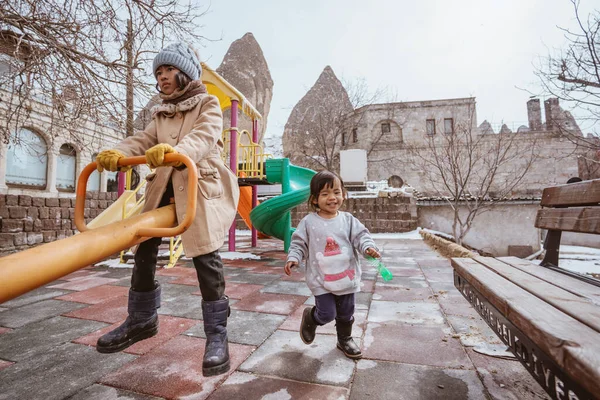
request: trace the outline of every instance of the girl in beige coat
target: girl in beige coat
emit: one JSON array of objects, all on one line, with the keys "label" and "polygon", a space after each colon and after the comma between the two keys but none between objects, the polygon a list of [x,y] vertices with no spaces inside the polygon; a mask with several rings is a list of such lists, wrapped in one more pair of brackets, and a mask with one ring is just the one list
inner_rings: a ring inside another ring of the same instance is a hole
[{"label": "girl in beige coat", "polygon": [[[196,218],[191,226],[181,237],[186,256],[191,257],[195,266],[201,291],[204,328],[207,338],[202,370],[205,376],[218,375],[229,370],[229,357],[226,326],[229,311],[228,298],[224,295],[225,285],[222,262],[218,250],[223,245],[225,236],[235,217],[239,195],[237,179],[221,159],[223,144],[221,138],[223,119],[218,99],[208,94],[200,79],[201,66],[196,52],[186,44],[176,43],[165,48],[155,57],[153,67],[162,104],[153,109],[153,119],[146,129],[120,142],[115,149],[101,152],[97,157],[98,169],[116,171],[118,161],[121,157],[146,155],[148,164],[157,171],[147,177],[145,212],[175,202],[178,220],[183,219],[186,208],[188,180],[187,170],[179,163],[170,164],[163,161],[165,153],[179,153],[187,155],[196,162],[198,169],[198,189]],[[140,244],[136,252],[128,305],[129,316],[121,326],[101,337],[97,344],[97,351],[104,353],[119,352],[140,340],[156,335],[158,328],[157,309],[160,305],[160,285],[154,280],[158,250],[162,238],[152,238]]]}]

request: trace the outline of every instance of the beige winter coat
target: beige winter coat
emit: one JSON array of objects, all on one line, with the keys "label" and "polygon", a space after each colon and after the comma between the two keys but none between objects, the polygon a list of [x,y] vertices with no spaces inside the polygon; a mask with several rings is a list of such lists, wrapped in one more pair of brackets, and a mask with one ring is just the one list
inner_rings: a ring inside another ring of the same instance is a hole
[{"label": "beige winter coat", "polygon": [[[146,150],[159,143],[169,143],[180,153],[189,156],[198,166],[198,188],[196,217],[192,225],[182,236],[182,241],[187,258],[209,253],[221,247],[236,215],[239,196],[239,189],[236,177],[221,159],[223,144],[221,139],[223,120],[218,98],[207,94],[199,94],[172,107],[175,114],[155,113],[153,119],[146,129],[122,141],[116,148],[127,156],[137,156],[144,155]],[[155,172],[147,177],[146,196],[143,212],[157,208],[168,183],[172,178],[178,221],[184,219],[187,203],[188,169],[178,170],[171,167],[158,167]]]}]

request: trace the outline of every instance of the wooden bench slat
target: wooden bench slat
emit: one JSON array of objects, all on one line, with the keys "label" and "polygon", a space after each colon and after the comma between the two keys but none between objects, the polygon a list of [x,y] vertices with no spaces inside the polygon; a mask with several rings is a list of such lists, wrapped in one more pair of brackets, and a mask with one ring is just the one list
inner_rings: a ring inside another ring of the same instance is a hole
[{"label": "wooden bench slat", "polygon": [[484,267],[475,260],[466,258],[452,258],[452,264],[457,273],[478,291],[516,327],[537,344],[539,348],[555,361],[567,375],[581,384],[589,393],[600,393],[600,334],[582,323],[531,294],[494,272]]},{"label": "wooden bench slat", "polygon": [[[475,260],[480,264],[495,272],[528,292],[534,295],[581,322],[591,328],[600,333],[600,306],[593,303],[588,299],[567,291],[553,283],[546,282],[530,274],[519,269],[515,268],[492,257],[476,257]],[[543,267],[537,266],[537,268],[545,268]]]},{"label": "wooden bench slat", "polygon": [[591,205],[600,203],[600,180],[592,180],[546,188],[543,191],[541,205],[545,207],[570,206],[576,206]]},{"label": "wooden bench slat", "polygon": [[593,303],[600,306],[600,287],[594,286],[568,276],[559,272],[533,264],[529,261],[521,259],[517,257],[497,257],[497,259],[547,282],[555,285],[574,294],[579,295],[588,299]]},{"label": "wooden bench slat", "polygon": [[536,218],[535,227],[543,229],[567,231],[585,233],[600,234],[600,207],[575,207],[571,208],[543,209],[538,210]]}]

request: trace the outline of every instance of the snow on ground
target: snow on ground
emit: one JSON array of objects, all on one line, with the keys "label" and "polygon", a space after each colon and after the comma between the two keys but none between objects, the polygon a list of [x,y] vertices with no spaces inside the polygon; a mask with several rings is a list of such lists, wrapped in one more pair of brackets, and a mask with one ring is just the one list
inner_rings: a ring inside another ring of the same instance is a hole
[{"label": "snow on ground", "polygon": [[600,257],[600,248],[595,248],[579,246],[565,245],[560,245],[560,252],[561,256],[567,254],[590,255],[597,256],[595,257]]},{"label": "snow on ground", "polygon": [[220,254],[222,259],[232,260],[241,259],[250,259],[257,260],[261,259],[261,257],[251,253],[233,252],[221,252]]},{"label": "snow on ground", "polygon": [[94,266],[106,266],[110,268],[129,268],[129,269],[133,268],[133,263],[129,264],[130,263],[120,263],[120,258],[115,258],[117,259],[111,259],[105,260],[95,264]]},{"label": "snow on ground", "polygon": [[375,240],[380,239],[401,239],[418,240],[422,240],[422,236],[418,233],[419,229],[408,232],[400,233],[372,233],[371,235]]},{"label": "snow on ground", "polygon": [[586,274],[600,274],[600,249],[587,247],[561,245],[559,253],[559,267],[575,272]]},{"label": "snow on ground", "polygon": [[[600,275],[600,249],[588,247],[579,246],[561,245],[559,253],[559,267],[571,271],[583,274],[595,274]],[[540,264],[541,260],[532,260],[532,262]]]}]

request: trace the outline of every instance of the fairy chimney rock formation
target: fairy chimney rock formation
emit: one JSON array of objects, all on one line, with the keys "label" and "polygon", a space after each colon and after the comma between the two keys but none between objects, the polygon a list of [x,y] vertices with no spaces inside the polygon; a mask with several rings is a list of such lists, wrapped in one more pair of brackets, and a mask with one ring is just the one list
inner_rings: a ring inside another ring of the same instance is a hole
[{"label": "fairy chimney rock formation", "polygon": [[[265,133],[274,84],[265,58],[261,48],[252,33],[246,33],[242,38],[233,42],[227,52],[221,64],[216,70],[219,74],[245,96],[248,101],[259,111],[263,118],[259,123],[259,138],[262,138]],[[252,130],[251,120],[239,113],[238,128],[248,130],[251,134]],[[224,114],[224,128],[228,128],[230,124],[230,113],[228,109]]]},{"label": "fairy chimney rock formation", "polygon": [[307,162],[309,157],[319,156],[315,151],[318,135],[322,139],[329,139],[324,132],[327,128],[322,124],[333,120],[339,115],[354,111],[346,90],[330,66],[326,66],[315,83],[294,107],[285,125],[282,142],[284,156],[289,157],[293,164],[311,167],[311,162]]}]

